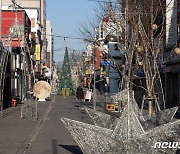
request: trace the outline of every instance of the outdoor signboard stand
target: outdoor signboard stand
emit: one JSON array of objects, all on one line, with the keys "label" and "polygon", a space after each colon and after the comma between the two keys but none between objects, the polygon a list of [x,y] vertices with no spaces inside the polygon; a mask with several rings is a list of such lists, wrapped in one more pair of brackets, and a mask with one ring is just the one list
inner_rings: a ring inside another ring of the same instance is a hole
[{"label": "outdoor signboard stand", "polygon": [[46,101],[45,99],[49,97],[51,93],[51,87],[48,82],[44,81],[39,81],[34,85],[33,92],[34,90],[34,95],[35,95],[37,99],[36,100],[36,118],[38,118],[37,102],[38,101],[42,101],[40,102],[45,101]]}]

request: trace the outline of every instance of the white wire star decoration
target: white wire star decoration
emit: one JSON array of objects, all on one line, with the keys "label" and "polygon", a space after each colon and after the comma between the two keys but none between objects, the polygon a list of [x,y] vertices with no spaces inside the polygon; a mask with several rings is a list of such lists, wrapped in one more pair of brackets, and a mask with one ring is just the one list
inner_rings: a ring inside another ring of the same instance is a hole
[{"label": "white wire star decoration", "polygon": [[165,147],[167,148],[161,148],[155,147],[156,143],[169,143],[180,142],[180,119],[173,122],[170,122],[172,119],[178,108],[178,107],[167,109],[153,115],[149,118],[143,118],[143,117],[136,105],[134,105],[134,100],[126,104],[121,116],[117,118],[107,114],[90,109],[86,108],[86,110],[91,118],[95,125],[93,125],[73,120],[65,118],[61,118],[62,121],[80,147],[83,153],[92,154],[120,154],[118,153],[127,154],[143,154],[141,153],[150,154],[166,153],[170,154],[173,153],[177,150],[178,146],[171,148]]}]

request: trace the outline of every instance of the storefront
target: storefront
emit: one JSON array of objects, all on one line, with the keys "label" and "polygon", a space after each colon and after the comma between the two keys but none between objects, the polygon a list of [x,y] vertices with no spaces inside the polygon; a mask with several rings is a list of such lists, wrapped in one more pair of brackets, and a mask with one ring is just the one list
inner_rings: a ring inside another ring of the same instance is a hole
[{"label": "storefront", "polygon": [[166,106],[168,107],[179,106],[180,104],[180,59],[178,60],[177,60],[166,63],[166,72],[165,81],[166,83],[165,82],[166,94]]}]

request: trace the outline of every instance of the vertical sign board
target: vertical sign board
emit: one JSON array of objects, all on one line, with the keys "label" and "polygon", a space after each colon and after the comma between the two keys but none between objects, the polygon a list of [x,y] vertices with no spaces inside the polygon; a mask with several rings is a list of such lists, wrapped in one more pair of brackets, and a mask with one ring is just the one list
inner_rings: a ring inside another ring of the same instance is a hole
[{"label": "vertical sign board", "polygon": [[175,44],[176,46],[177,36],[177,0],[166,0],[166,48],[174,48]]},{"label": "vertical sign board", "polygon": [[36,61],[40,61],[40,44],[36,44],[35,57]]},{"label": "vertical sign board", "polygon": [[24,13],[24,25],[25,37],[28,43],[29,41],[29,37],[31,30],[31,22],[27,14],[26,13],[25,11]]}]

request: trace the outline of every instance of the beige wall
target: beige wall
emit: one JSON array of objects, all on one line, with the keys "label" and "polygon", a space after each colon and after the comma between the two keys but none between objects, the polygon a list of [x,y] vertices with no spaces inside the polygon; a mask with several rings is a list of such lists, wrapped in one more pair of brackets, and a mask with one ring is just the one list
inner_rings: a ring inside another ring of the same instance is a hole
[{"label": "beige wall", "polygon": [[[16,0],[17,4],[21,6],[21,7],[27,9],[25,8],[29,8],[38,9],[40,12],[40,23],[44,28],[45,26],[45,25],[43,21],[46,21],[46,5],[45,0]],[[10,0],[3,0],[2,3],[3,6],[8,6],[12,5],[12,1]]]},{"label": "beige wall", "polygon": [[[39,0],[16,0],[17,4],[18,4],[24,8],[40,8],[40,4]],[[12,1],[10,0],[2,0],[2,5],[11,5],[12,3]]]},{"label": "beige wall", "polygon": [[[44,15],[41,15],[42,10],[41,12],[40,10],[40,6],[41,6],[40,0],[16,0],[17,4],[21,6],[21,7],[26,9],[27,8],[31,8],[39,10],[40,15],[39,19],[40,19],[42,20],[39,20],[39,22],[42,26],[43,25],[41,21],[43,20],[42,17],[43,19]],[[2,6],[9,6],[13,4],[11,0],[3,0],[2,2]],[[42,7],[41,9],[43,9]]]}]

